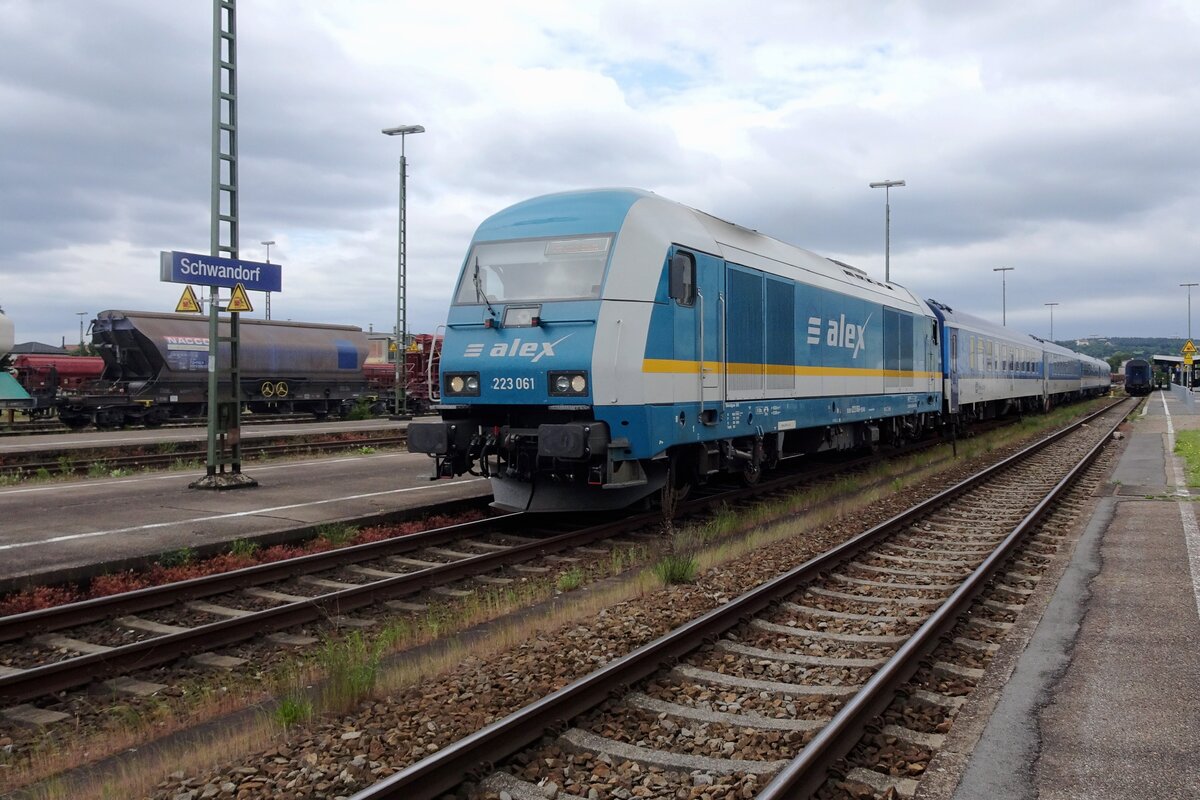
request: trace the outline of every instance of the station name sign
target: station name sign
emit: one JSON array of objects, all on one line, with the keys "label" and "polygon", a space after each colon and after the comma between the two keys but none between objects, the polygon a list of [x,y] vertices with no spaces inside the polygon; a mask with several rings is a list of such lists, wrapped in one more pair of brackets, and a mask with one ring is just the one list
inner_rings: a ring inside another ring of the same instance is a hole
[{"label": "station name sign", "polygon": [[267,292],[281,292],[281,265],[224,258],[177,251],[162,251],[160,261],[160,277],[161,281],[232,288],[241,283],[247,290]]}]

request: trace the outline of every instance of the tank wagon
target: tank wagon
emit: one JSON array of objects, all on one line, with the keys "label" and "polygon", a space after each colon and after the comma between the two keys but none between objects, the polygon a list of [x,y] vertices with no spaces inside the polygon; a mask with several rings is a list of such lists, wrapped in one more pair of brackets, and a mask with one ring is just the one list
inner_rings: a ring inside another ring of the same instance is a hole
[{"label": "tank wagon", "polygon": [[33,407],[33,400],[6,366],[15,341],[15,326],[0,307],[0,409],[8,410],[9,423],[13,422],[13,415],[16,409],[27,411]]},{"label": "tank wagon", "polygon": [[5,314],[0,308],[0,360],[10,353],[15,341],[15,328],[14,324]]},{"label": "tank wagon", "polygon": [[490,476],[497,507],[546,511],[620,508],[647,499],[673,503],[693,485],[725,472],[752,482],[783,458],[902,442],[941,426],[1107,390],[1107,377],[1087,386],[1082,355],[1069,354],[1060,365],[1056,347],[922,300],[900,285],[877,281],[859,270],[638,189],[605,189],[549,195],[519,203],[483,221],[470,244],[451,303],[441,361],[442,422],[412,423],[408,448],[435,457],[435,476],[448,477],[468,472]]},{"label": "tank wagon", "polygon": [[[195,315],[112,310],[100,312],[92,324],[92,343],[104,361],[103,376],[82,394],[59,396],[58,417],[70,427],[114,427],[129,424],[159,425],[172,418],[202,415],[207,407],[208,357],[208,319]],[[243,319],[240,323],[240,356],[241,390],[248,409],[259,413],[312,413],[317,419],[346,412],[364,392],[363,362],[367,351],[366,336],[359,327]],[[228,364],[228,344],[220,344],[220,363]],[[220,336],[230,335],[227,321],[220,325]]]},{"label": "tank wagon", "polygon": [[1153,371],[1149,362],[1143,359],[1131,359],[1125,363],[1124,372],[1124,387],[1127,394],[1133,396],[1141,396],[1148,395],[1153,388]]}]

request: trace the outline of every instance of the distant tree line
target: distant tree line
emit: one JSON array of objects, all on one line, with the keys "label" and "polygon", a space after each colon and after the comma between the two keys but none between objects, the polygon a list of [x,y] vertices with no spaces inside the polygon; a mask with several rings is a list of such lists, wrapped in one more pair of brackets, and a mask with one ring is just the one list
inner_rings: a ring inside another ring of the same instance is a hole
[{"label": "distant tree line", "polygon": [[1075,351],[1108,361],[1113,372],[1119,371],[1122,363],[1133,358],[1142,358],[1150,361],[1155,355],[1180,355],[1186,340],[1179,338],[1155,338],[1116,337],[1089,339],[1086,345],[1078,344],[1073,340],[1056,342]]}]

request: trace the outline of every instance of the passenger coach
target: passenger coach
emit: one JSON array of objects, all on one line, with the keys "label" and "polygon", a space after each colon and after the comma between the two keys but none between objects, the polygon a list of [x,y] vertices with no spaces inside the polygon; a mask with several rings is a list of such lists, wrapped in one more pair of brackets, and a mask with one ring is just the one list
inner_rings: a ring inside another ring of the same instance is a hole
[{"label": "passenger coach", "polygon": [[738,473],[749,481],[782,458],[829,449],[846,449],[915,436],[935,422],[943,404],[937,319],[925,303],[900,286],[872,280],[866,273],[643,191],[615,189],[565,193],[532,199],[501,211],[481,224],[467,252],[450,309],[442,359],[442,423],[414,423],[409,429],[409,449],[437,456],[437,474],[446,477],[470,471],[491,477],[497,506],[514,509],[563,510],[622,507],[660,493],[667,502],[718,472]]}]

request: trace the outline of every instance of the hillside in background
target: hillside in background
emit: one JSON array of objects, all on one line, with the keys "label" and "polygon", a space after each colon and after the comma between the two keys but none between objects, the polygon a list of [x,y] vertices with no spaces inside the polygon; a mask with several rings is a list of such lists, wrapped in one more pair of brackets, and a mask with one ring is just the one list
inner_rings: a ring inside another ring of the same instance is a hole
[{"label": "hillside in background", "polygon": [[1179,355],[1186,340],[1181,338],[1098,337],[1078,340],[1061,340],[1056,343],[1082,353],[1108,361],[1114,372],[1118,371],[1122,362],[1132,358],[1149,358],[1155,355]]}]

